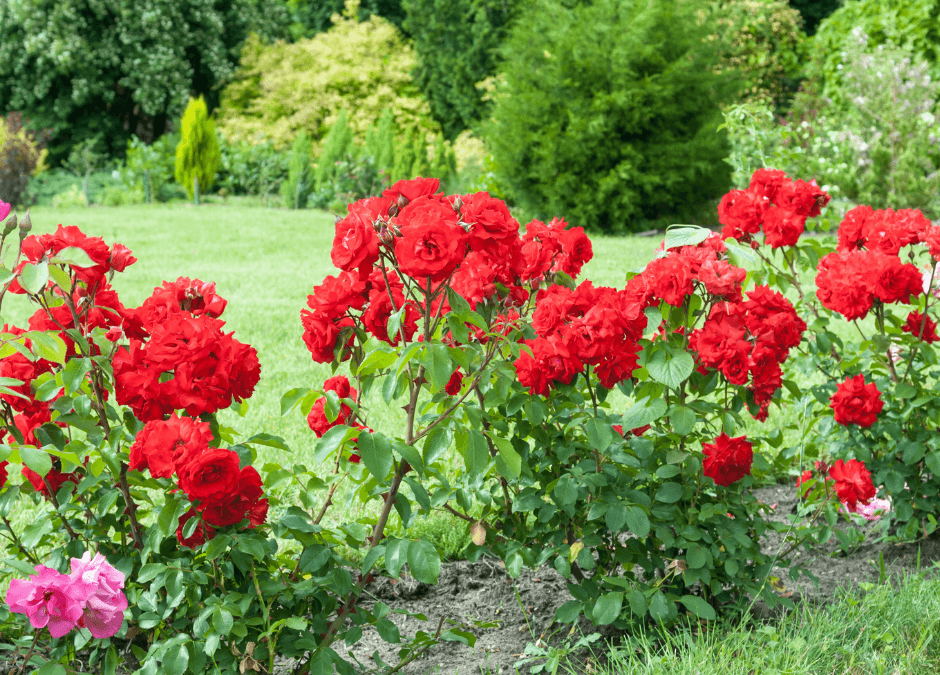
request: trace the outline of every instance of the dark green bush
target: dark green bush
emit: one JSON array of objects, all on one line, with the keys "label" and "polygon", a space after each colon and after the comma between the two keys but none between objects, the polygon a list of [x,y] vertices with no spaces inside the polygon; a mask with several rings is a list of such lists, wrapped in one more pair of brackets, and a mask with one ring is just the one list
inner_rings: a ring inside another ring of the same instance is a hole
[{"label": "dark green bush", "polygon": [[564,214],[571,223],[610,232],[628,231],[643,227],[636,219],[671,215],[720,195],[730,184],[730,167],[723,161],[728,152],[717,130],[720,120],[718,103],[726,97],[721,78],[713,72],[713,51],[699,38],[709,29],[698,24],[695,3],[676,3],[663,0],[603,0],[570,8],[556,0],[534,3],[507,39],[504,82],[497,90],[492,121],[484,130],[495,160],[497,175],[519,207],[545,217]]},{"label": "dark green bush", "polygon": [[432,115],[440,124],[448,140],[453,140],[459,133],[484,117],[487,107],[483,94],[476,84],[495,74],[498,63],[496,51],[506,36],[507,24],[520,0],[403,0],[402,5],[408,14],[404,26],[413,37],[416,63],[413,73],[415,82],[428,99]]},{"label": "dark green bush", "polygon": [[266,141],[253,144],[246,141],[232,142],[220,135],[220,160],[216,184],[221,189],[226,189],[229,194],[246,195],[259,195],[263,198],[275,191],[287,176],[289,155],[276,149],[272,142]]}]

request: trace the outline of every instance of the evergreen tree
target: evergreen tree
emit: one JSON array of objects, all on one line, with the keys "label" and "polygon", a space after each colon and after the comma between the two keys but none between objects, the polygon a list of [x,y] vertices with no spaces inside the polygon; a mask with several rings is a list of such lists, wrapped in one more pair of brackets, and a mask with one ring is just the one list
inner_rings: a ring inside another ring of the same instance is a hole
[{"label": "evergreen tree", "polygon": [[220,159],[220,148],[213,120],[209,118],[206,103],[202,96],[197,99],[191,99],[183,116],[180,127],[181,139],[176,151],[175,177],[198,207],[200,192],[206,192],[211,188]]},{"label": "evergreen tree", "polygon": [[336,170],[336,164],[346,158],[347,154],[354,150],[354,139],[352,130],[348,127],[348,113],[344,108],[339,114],[323,141],[320,155],[317,162],[315,177],[317,190],[321,189],[335,178]]},{"label": "evergreen tree", "polygon": [[301,132],[292,144],[290,157],[288,165],[288,179],[281,184],[281,193],[284,206],[294,209],[305,208],[308,197],[313,187],[311,165],[312,143],[310,138],[305,132]]},{"label": "evergreen tree", "polygon": [[440,124],[447,139],[452,140],[461,132],[485,116],[487,105],[477,84],[494,75],[499,63],[497,52],[506,35],[507,25],[519,0],[401,0],[407,15],[403,27],[413,38],[417,63],[413,74],[415,82],[428,99],[432,114]]}]

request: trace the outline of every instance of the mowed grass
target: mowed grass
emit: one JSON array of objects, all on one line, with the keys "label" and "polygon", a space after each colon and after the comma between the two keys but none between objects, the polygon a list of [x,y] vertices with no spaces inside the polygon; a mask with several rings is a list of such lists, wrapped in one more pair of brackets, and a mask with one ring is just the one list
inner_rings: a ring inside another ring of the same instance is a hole
[{"label": "mowed grass", "polygon": [[940,580],[922,575],[909,574],[882,585],[866,584],[863,588],[838,593],[832,603],[822,607],[802,602],[796,610],[782,619],[756,625],[744,623],[707,626],[707,630],[687,629],[663,633],[638,634],[611,648],[606,665],[594,663],[591,671],[569,665],[568,675],[591,673],[599,675],[921,675],[940,672]]}]

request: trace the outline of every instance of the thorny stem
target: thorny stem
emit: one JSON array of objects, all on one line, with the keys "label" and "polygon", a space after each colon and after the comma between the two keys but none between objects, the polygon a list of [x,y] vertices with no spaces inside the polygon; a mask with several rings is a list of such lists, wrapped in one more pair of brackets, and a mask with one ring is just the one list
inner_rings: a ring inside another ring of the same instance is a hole
[{"label": "thorny stem", "polygon": [[18,671],[16,675],[22,675],[25,671],[26,666],[28,665],[37,643],[40,630],[38,630],[34,633],[34,637],[30,648],[26,656],[22,665]]}]

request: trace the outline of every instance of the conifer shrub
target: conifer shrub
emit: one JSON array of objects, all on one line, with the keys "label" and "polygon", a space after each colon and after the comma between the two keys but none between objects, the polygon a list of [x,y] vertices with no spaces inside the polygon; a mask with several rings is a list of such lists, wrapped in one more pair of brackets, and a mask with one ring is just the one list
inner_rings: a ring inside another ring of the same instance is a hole
[{"label": "conifer shrub", "polygon": [[176,151],[175,178],[198,206],[200,192],[207,192],[212,186],[220,159],[220,150],[213,120],[209,118],[205,100],[200,96],[198,99],[191,99],[181,121],[181,139]]},{"label": "conifer shrub", "polygon": [[533,4],[524,21],[518,21],[504,47],[507,57],[503,82],[498,88],[491,121],[485,129],[499,179],[519,207],[546,219],[563,212],[574,224],[610,232],[637,230],[646,227],[637,220],[673,214],[720,195],[730,183],[730,168],[724,161],[727,149],[717,130],[720,121],[719,104],[725,96],[722,77],[714,73],[714,49],[702,41],[693,5],[654,0],[649,2],[604,0],[572,7],[556,0]]},{"label": "conifer shrub", "polygon": [[312,179],[313,175],[312,168],[312,142],[305,132],[301,132],[295,140],[292,146],[288,166],[288,178],[281,185],[281,195],[285,207],[296,209],[305,208],[308,197],[313,188]]}]

